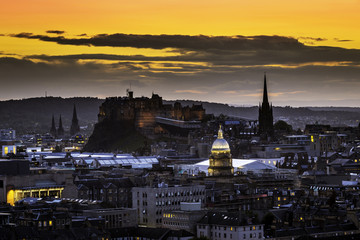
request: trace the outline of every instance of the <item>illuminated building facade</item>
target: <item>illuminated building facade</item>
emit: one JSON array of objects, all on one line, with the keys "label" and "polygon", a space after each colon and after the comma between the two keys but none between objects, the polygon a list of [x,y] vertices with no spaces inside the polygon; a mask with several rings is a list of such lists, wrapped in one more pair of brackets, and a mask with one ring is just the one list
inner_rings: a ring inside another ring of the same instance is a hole
[{"label": "illuminated building facade", "polygon": [[232,165],[232,158],[229,145],[227,141],[223,138],[223,132],[220,125],[220,127],[218,132],[218,136],[217,138],[212,145],[211,154],[209,158],[209,165],[208,172],[209,176],[232,176],[234,172],[234,169]]},{"label": "illuminated building facade", "polygon": [[77,198],[77,189],[73,182],[73,177],[71,172],[67,171],[58,171],[54,172],[40,168],[36,168],[29,170],[29,162],[21,160],[0,160],[0,167],[10,170],[6,173],[2,173],[5,171],[0,171],[1,175],[0,176],[0,202],[5,202],[13,206],[18,201],[28,197],[39,198],[50,197],[59,198],[64,197],[73,198]]},{"label": "illuminated building facade", "polygon": [[28,197],[37,198],[52,197],[56,198],[60,198],[62,195],[62,191],[64,190],[64,186],[54,185],[56,186],[48,186],[28,187],[23,187],[13,189],[9,189],[7,192],[7,197],[6,202],[11,205],[13,205],[18,201]]},{"label": "illuminated building facade", "polygon": [[14,145],[3,145],[2,148],[2,156],[5,157],[10,153],[16,154],[16,146]]}]

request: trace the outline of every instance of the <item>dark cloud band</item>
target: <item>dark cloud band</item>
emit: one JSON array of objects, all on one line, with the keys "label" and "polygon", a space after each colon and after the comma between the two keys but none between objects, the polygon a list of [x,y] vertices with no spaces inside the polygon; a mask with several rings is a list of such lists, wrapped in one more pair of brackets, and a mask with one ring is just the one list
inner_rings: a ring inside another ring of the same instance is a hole
[{"label": "dark cloud band", "polygon": [[65,33],[65,31],[57,30],[49,30],[45,32],[51,34],[56,34],[60,35]]},{"label": "dark cloud band", "polygon": [[37,35],[32,33],[21,33],[17,34],[10,34],[9,36],[18,38],[37,39],[43,41],[55,42],[59,44],[76,45],[123,47],[146,48],[158,49],[173,48],[191,50],[206,50],[210,49],[227,50],[240,50],[263,49],[293,49],[302,48],[305,46],[293,38],[278,36],[210,36],[200,35],[196,36],[184,35],[147,35],[125,34],[118,33],[116,34],[100,34],[87,38],[67,38],[60,36]]}]

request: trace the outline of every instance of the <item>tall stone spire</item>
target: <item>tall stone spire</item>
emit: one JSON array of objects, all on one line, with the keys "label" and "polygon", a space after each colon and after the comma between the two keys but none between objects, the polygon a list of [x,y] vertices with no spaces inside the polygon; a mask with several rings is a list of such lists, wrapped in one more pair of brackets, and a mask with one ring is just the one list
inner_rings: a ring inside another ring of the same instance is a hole
[{"label": "tall stone spire", "polygon": [[268,98],[267,88],[266,77],[266,72],[264,75],[264,82],[263,97],[263,103],[269,103]]},{"label": "tall stone spire", "polygon": [[59,121],[59,126],[57,132],[57,136],[59,137],[64,136],[64,129],[63,128],[61,115],[60,114]]},{"label": "tall stone spire", "polygon": [[55,137],[57,132],[56,129],[55,124],[54,115],[52,115],[52,125],[50,130],[50,134],[54,137]]},{"label": "tall stone spire", "polygon": [[259,106],[259,131],[260,137],[264,140],[268,140],[272,138],[274,133],[273,126],[273,114],[272,105],[269,104],[268,95],[267,89],[266,74],[264,74],[264,82],[263,97],[263,101]]},{"label": "tall stone spire", "polygon": [[74,105],[73,111],[72,124],[70,130],[70,135],[72,136],[79,132],[80,132],[80,128],[78,122],[77,114],[75,104]]}]

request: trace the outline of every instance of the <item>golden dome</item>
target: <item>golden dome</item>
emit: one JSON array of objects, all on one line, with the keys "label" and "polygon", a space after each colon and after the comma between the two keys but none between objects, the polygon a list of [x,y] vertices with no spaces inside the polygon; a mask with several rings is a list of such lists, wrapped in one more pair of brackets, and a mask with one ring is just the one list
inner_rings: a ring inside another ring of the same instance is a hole
[{"label": "golden dome", "polygon": [[213,142],[211,151],[230,151],[230,148],[228,143],[223,137],[223,132],[220,125],[218,133],[218,135],[217,139]]}]

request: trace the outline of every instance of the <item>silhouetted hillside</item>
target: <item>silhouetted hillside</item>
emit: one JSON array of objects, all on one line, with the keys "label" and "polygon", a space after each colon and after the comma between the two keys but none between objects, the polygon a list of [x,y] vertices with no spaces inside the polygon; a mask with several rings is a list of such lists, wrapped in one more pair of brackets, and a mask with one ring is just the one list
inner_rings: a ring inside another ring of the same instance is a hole
[{"label": "silhouetted hillside", "polygon": [[39,98],[35,98],[16,100],[0,101],[0,128],[13,128],[20,134],[33,132],[40,133],[44,133],[48,132],[51,126],[51,120],[53,113],[55,118],[56,126],[58,126],[58,121],[61,113],[64,128],[66,132],[70,128],[74,103],[76,106],[80,126],[84,126],[93,125],[97,120],[98,109],[104,99],[92,98],[84,98],[80,97],[72,98],[48,97],[41,97]]},{"label": "silhouetted hillside", "polygon": [[[80,126],[90,126],[87,133],[91,134],[93,125],[97,122],[97,116],[99,107],[105,99],[79,97],[73,98],[47,97],[34,98],[17,100],[0,101],[0,128],[14,128],[20,134],[35,132],[38,133],[44,133],[48,132],[51,126],[51,118],[54,113],[56,124],[58,124],[59,115],[61,114],[65,131],[69,131],[71,122],[73,105],[76,105]],[[316,122],[323,124],[358,126],[360,119],[360,108],[342,107],[313,107],[303,108],[281,107],[274,107],[274,119],[277,120],[281,119],[293,125],[294,129],[300,128],[304,128],[305,124],[312,124]],[[186,100],[178,100],[182,105],[203,104],[207,114],[224,115],[254,119],[258,119],[258,106],[248,107],[237,107],[219,103],[214,103]],[[164,103],[174,103],[174,101],[164,101]]]}]

